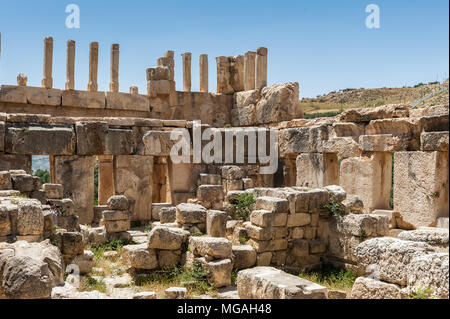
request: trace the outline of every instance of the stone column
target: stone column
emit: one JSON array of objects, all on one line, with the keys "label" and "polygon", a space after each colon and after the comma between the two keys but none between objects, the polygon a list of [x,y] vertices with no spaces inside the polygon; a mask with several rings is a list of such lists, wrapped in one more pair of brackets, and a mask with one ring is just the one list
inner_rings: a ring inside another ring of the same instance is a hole
[{"label": "stone column", "polygon": [[53,156],[53,173],[52,182],[63,185],[64,196],[72,199],[75,205],[75,212],[79,217],[79,224],[88,224],[92,223],[94,216],[94,168],[95,162],[93,156]]},{"label": "stone column", "polygon": [[188,92],[192,91],[191,90],[191,56],[192,56],[190,52],[185,52],[187,53],[182,54],[183,72],[183,91]]},{"label": "stone column", "polygon": [[256,80],[255,85],[257,89],[263,88],[263,87],[267,86],[267,56],[268,52],[267,48],[261,47],[257,49],[256,60]]},{"label": "stone column", "polygon": [[217,72],[217,88],[216,92],[219,93],[228,94],[232,94],[235,92],[234,91],[230,84],[231,80],[230,70],[230,66],[231,62],[229,57],[221,56],[217,57],[216,56]]},{"label": "stone column", "polygon": [[114,186],[113,157],[114,156],[105,155],[101,156],[98,156],[98,201],[99,205],[106,205],[108,199],[115,194]]},{"label": "stone column", "polygon": [[98,90],[97,76],[98,74],[98,42],[92,42],[91,44],[90,42],[89,61],[89,76],[88,91],[93,92],[97,92]]},{"label": "stone column", "polygon": [[139,91],[137,86],[131,86],[129,90],[130,90],[130,94],[135,94],[136,96],[139,92]]},{"label": "stone column", "polygon": [[118,79],[119,69],[119,44],[112,44],[111,47],[111,54],[110,63],[111,61],[110,70],[110,92],[118,92],[119,90],[119,83]]},{"label": "stone column", "polygon": [[200,92],[208,92],[208,55],[206,54],[201,54],[200,57],[199,61],[200,77]]},{"label": "stone column", "polygon": [[250,51],[245,53],[244,60],[244,90],[251,90],[255,89],[255,64],[256,52],[252,52]]},{"label": "stone column", "polygon": [[47,88],[52,88],[53,84],[52,74],[52,70],[53,48],[53,38],[51,37],[46,37],[44,40],[44,65],[43,74],[42,87]]},{"label": "stone column", "polygon": [[74,82],[75,60],[75,41],[73,40],[68,40],[67,43],[67,50],[66,71],[66,78],[65,89],[68,90],[74,90]]}]

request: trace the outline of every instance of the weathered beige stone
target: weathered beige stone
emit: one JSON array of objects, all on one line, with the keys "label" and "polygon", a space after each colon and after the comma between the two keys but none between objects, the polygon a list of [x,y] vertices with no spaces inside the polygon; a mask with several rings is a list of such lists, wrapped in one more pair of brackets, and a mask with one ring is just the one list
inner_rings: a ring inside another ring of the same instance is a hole
[{"label": "weathered beige stone", "polygon": [[245,53],[244,60],[244,90],[246,91],[255,89],[255,78],[256,66],[255,62],[256,56],[256,52],[252,52],[250,51]]},{"label": "weathered beige stone", "polygon": [[231,279],[232,267],[233,265],[231,259],[220,259],[205,263],[204,265],[207,276],[207,279],[210,284],[216,288],[230,286],[231,284]]},{"label": "weathered beige stone", "polygon": [[66,78],[65,89],[68,90],[73,90],[75,86],[75,82],[74,78],[75,72],[75,41],[71,40],[67,40],[67,49],[66,70]]},{"label": "weathered beige stone", "polygon": [[5,143],[5,148],[8,153],[17,154],[47,155],[51,154],[64,155],[73,155],[75,152],[75,147],[76,143],[74,130],[70,127],[53,127],[49,128],[45,127],[29,126],[23,127],[10,127],[6,130]]},{"label": "weathered beige stone", "polygon": [[123,247],[121,256],[123,263],[133,268],[138,269],[146,269],[150,270],[158,267],[158,263],[157,256],[154,250],[148,248],[146,243],[138,245],[128,245]]},{"label": "weathered beige stone", "polygon": [[345,122],[354,122],[358,123],[363,122],[368,122],[372,120],[387,118],[397,118],[408,117],[409,113],[409,106],[405,105],[385,105],[378,107],[373,108],[353,109],[347,110],[342,113],[339,117],[340,121]]},{"label": "weathered beige stone", "polygon": [[255,63],[256,65],[255,80],[255,86],[258,90],[267,86],[267,56],[268,52],[267,48],[261,47],[257,49],[256,55],[256,59]]},{"label": "weathered beige stone", "polygon": [[327,299],[327,288],[326,288],[293,275],[288,274],[280,270],[270,267],[257,267],[252,269],[243,270],[238,273],[238,279],[237,284],[238,294],[241,299]]},{"label": "weathered beige stone", "polygon": [[340,158],[344,159],[350,157],[354,157],[359,156],[361,152],[358,143],[351,137],[335,137],[331,139],[323,141],[323,153],[335,153]]},{"label": "weathered beige stone", "polygon": [[171,287],[165,290],[165,295],[164,295],[166,299],[185,299],[187,296],[187,289],[183,287]]},{"label": "weathered beige stone", "polygon": [[158,226],[153,228],[149,234],[148,241],[148,247],[153,249],[172,250],[176,250],[180,249],[182,244],[186,242],[188,235],[189,237],[189,232],[180,229],[162,226]]},{"label": "weathered beige stone", "polygon": [[149,156],[127,155],[122,155],[118,156],[114,156],[114,187],[116,194],[125,195],[129,202],[129,210],[131,214],[131,220],[148,221],[152,220],[152,201],[153,169],[153,157]]},{"label": "weathered beige stone", "polygon": [[0,171],[0,190],[8,190],[12,189],[11,174],[7,171]]},{"label": "weathered beige stone", "polygon": [[394,210],[400,212],[404,221],[416,227],[423,226],[435,226],[437,217],[449,215],[449,191],[448,168],[448,152],[396,152],[394,162]]},{"label": "weathered beige stone", "polygon": [[449,148],[449,132],[447,131],[445,132],[424,132],[422,133],[420,138],[421,142],[421,148],[419,148],[423,151],[439,151],[448,152]]},{"label": "weathered beige stone", "polygon": [[192,223],[205,223],[206,221],[207,210],[203,206],[195,204],[189,204],[183,203],[176,206],[177,210],[176,215],[176,221],[181,224]]},{"label": "weathered beige stone", "polygon": [[254,239],[250,239],[248,243],[250,245],[255,249],[257,253],[261,253],[271,251],[287,250],[288,244],[287,239],[278,239],[262,241]]},{"label": "weathered beige stone", "polygon": [[66,90],[62,92],[62,106],[70,107],[100,109],[104,109],[106,105],[105,92],[88,91],[70,90]]},{"label": "weathered beige stone", "polygon": [[206,218],[206,226],[207,234],[212,237],[225,237],[226,235],[226,224],[228,215],[226,212],[222,211],[213,210],[209,210],[207,213]]},{"label": "weathered beige stone", "polygon": [[80,224],[89,224],[93,221],[94,213],[93,209],[94,199],[94,158],[90,156],[53,156],[53,160],[51,160],[51,166],[54,173],[52,179],[52,183],[60,184],[63,185],[64,192],[64,197],[72,199],[75,205],[75,213],[78,215]]},{"label": "weathered beige stone", "polygon": [[250,221],[251,223],[260,227],[270,227],[272,224],[274,218],[274,214],[272,212],[265,210],[255,210],[251,212],[250,217]]},{"label": "weathered beige stone", "polygon": [[265,197],[260,197],[256,198],[256,202],[255,205],[257,209],[264,210],[271,212],[275,214],[280,213],[285,213],[289,211],[289,204],[287,200],[285,199],[278,198],[274,197],[264,196]]},{"label": "weathered beige stone", "polygon": [[[234,265],[233,264],[234,269],[240,270],[249,268],[253,267],[256,263],[257,256],[256,252],[252,246],[248,245],[233,245],[232,248],[232,253],[234,257],[233,259]],[[271,262],[269,261],[268,265]]]},{"label": "weathered beige stone", "polygon": [[228,240],[224,238],[210,237],[190,237],[189,242],[190,251],[195,255],[204,257],[208,255],[215,258],[230,258],[232,254],[232,243]]},{"label": "weathered beige stone", "polygon": [[368,277],[358,277],[354,284],[351,292],[350,299],[402,299],[402,295],[400,287],[394,284],[388,283],[381,281]]},{"label": "weathered beige stone", "polygon": [[45,191],[45,195],[47,199],[62,199],[63,197],[63,186],[59,184],[50,184],[46,183],[48,184],[43,184],[43,190]]},{"label": "weathered beige stone", "polygon": [[335,154],[323,153],[309,153],[305,154],[300,154],[297,158],[297,179],[296,184],[297,186],[312,187],[320,187],[339,184],[338,159]]},{"label": "weathered beige stone", "polygon": [[44,39],[44,71],[42,83],[42,87],[48,89],[52,88],[53,84],[52,72],[53,54],[53,39],[52,37],[48,37]]},{"label": "weathered beige stone", "polygon": [[340,171],[339,184],[350,194],[358,195],[364,204],[364,211],[369,213],[375,209],[389,209],[389,201],[392,182],[391,183],[392,169],[392,159],[390,153],[376,152],[365,156],[345,159],[341,162]]},{"label": "weathered beige stone", "polygon": [[105,92],[106,104],[106,109],[125,110],[132,110],[145,112],[149,112],[150,108],[150,104],[148,96],[144,95],[123,93],[119,92]]},{"label": "weathered beige stone", "polygon": [[401,150],[404,148],[401,141],[399,137],[395,137],[391,134],[380,134],[376,135],[361,135],[359,138],[359,148],[364,152],[391,152]]},{"label": "weathered beige stone", "polygon": [[159,212],[159,217],[161,224],[168,223],[174,223],[176,220],[176,208],[174,207],[161,207],[160,211]]}]

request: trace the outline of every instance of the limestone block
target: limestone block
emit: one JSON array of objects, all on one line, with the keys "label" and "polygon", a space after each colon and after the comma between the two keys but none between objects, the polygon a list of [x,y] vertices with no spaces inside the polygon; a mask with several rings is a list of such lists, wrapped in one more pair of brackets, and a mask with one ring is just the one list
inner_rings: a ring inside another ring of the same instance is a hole
[{"label": "limestone block", "polygon": [[153,157],[149,156],[127,155],[114,156],[113,164],[114,166],[114,187],[116,195],[123,195],[127,197],[129,202],[129,210],[131,214],[131,221],[150,221],[152,218],[152,197],[153,175]]},{"label": "limestone block", "polygon": [[248,243],[250,245],[255,249],[257,253],[261,253],[271,251],[286,250],[288,246],[288,243],[286,239],[277,239],[265,241],[261,241],[253,239],[250,239]]},{"label": "limestone block", "polygon": [[254,225],[250,222],[244,222],[243,225],[245,227],[248,237],[254,239],[258,240],[263,241],[271,240],[273,237],[272,228],[270,227],[265,227],[265,228]]},{"label": "limestone block", "polygon": [[206,226],[207,234],[212,237],[225,237],[226,235],[226,226],[228,214],[226,212],[222,211],[212,210],[208,210],[206,217]]},{"label": "limestone block", "polygon": [[260,197],[256,198],[256,204],[255,204],[257,209],[264,210],[271,212],[275,214],[280,213],[285,213],[289,211],[289,203],[286,199],[274,198],[276,197],[263,196],[265,197]]},{"label": "limestone block", "polygon": [[407,288],[409,291],[413,291],[419,288],[430,288],[432,296],[441,299],[449,299],[449,253],[435,253],[416,257],[407,265]]},{"label": "limestone block", "polygon": [[445,132],[424,132],[422,133],[420,138],[421,142],[421,148],[419,148],[423,151],[439,151],[448,152],[449,148],[449,132],[447,131]]},{"label": "limestone block", "polygon": [[110,210],[104,210],[102,213],[103,220],[106,221],[129,220],[130,218],[130,214],[128,211]]},{"label": "limestone block", "polygon": [[424,132],[439,132],[448,131],[449,129],[449,122],[448,107],[447,110],[442,113],[444,114],[439,114],[428,116],[427,116],[420,118],[420,123]]},{"label": "limestone block", "polygon": [[155,97],[159,95],[169,95],[173,90],[174,83],[173,81],[165,80],[154,80],[148,82],[150,86],[148,89],[148,95],[151,97]]},{"label": "limestone block", "polygon": [[68,231],[78,231],[79,225],[79,217],[76,215],[72,215],[70,216],[57,216],[57,220],[56,223],[59,228],[64,229]]},{"label": "limestone block", "polygon": [[420,145],[420,135],[421,127],[420,123],[418,119],[410,118],[394,118],[390,119],[380,119],[371,121],[365,128],[365,135],[392,134],[395,138],[396,150],[418,150]]},{"label": "limestone block", "polygon": [[125,232],[129,230],[130,230],[130,220],[128,219],[124,219],[120,220],[106,220],[104,224],[107,233],[118,233]]},{"label": "limestone block", "polygon": [[381,281],[368,277],[358,277],[355,282],[352,288],[350,299],[402,299],[401,288],[394,284],[388,283]]},{"label": "limestone block", "polygon": [[62,199],[63,197],[63,186],[59,184],[53,184],[45,183],[47,184],[43,184],[43,189],[45,193],[45,197],[48,199]]},{"label": "limestone block", "polygon": [[438,216],[437,221],[436,227],[440,228],[449,229],[449,217],[439,217]]},{"label": "limestone block", "polygon": [[71,262],[71,264],[74,264],[78,266],[80,271],[80,274],[85,275],[90,274],[94,265],[94,254],[89,250],[84,250],[83,254],[79,255],[76,256]]},{"label": "limestone block", "polygon": [[232,248],[232,253],[234,257],[233,259],[234,265],[234,269],[240,270],[249,268],[253,267],[256,263],[257,256],[256,252],[252,246],[248,245],[233,245]]},{"label": "limestone block", "polygon": [[354,214],[359,214],[363,213],[364,208],[364,204],[358,195],[348,194],[346,198],[342,203],[348,212]]},{"label": "limestone block", "polygon": [[390,152],[402,150],[405,146],[402,143],[399,137],[395,137],[391,134],[380,134],[376,135],[361,135],[359,138],[359,148],[364,152]]},{"label": "limestone block", "polygon": [[157,299],[157,297],[156,292],[150,292],[144,291],[146,292],[139,292],[134,294],[132,299]]},{"label": "limestone block", "polygon": [[410,231],[404,231],[398,234],[397,238],[404,240],[419,242],[423,242],[433,246],[444,248],[448,248],[449,242],[449,229],[430,227],[420,227],[419,229]]},{"label": "limestone block", "polygon": [[176,221],[181,224],[192,223],[192,224],[199,223],[205,223],[206,221],[207,210],[202,205],[183,203],[176,206],[177,210],[176,215]]},{"label": "limestone block", "polygon": [[180,263],[181,257],[181,251],[177,250],[158,250],[158,263],[160,268],[165,269],[172,269]]},{"label": "limestone block", "polygon": [[162,208],[168,208],[172,207],[172,204],[168,203],[153,203],[152,206],[152,220],[160,221],[160,212]]},{"label": "limestone block", "polygon": [[343,122],[337,122],[332,124],[332,129],[331,136],[334,137],[350,137],[356,141],[358,141],[359,136],[364,134],[364,124],[359,123]]},{"label": "limestone block", "polygon": [[321,254],[326,252],[326,245],[322,240],[318,239],[313,239],[315,240],[309,241],[309,250],[310,254]]},{"label": "limestone block", "polygon": [[170,80],[173,80],[173,77],[172,72],[170,68],[165,66],[158,66],[156,67],[148,68],[146,71],[147,77],[147,81]]},{"label": "limestone block", "polygon": [[0,171],[19,170],[24,170],[24,173],[32,174],[32,162],[31,155],[16,155],[4,154],[0,154]]},{"label": "limestone block", "polygon": [[8,153],[19,154],[45,155],[49,154],[68,155],[74,154],[75,150],[75,133],[72,127],[55,127],[15,126],[7,128],[5,138],[5,148]]},{"label": "limestone block", "polygon": [[392,169],[392,158],[390,153],[380,152],[376,152],[364,156],[345,159],[341,162],[340,169],[339,184],[350,194],[358,195],[364,203],[364,211],[369,213],[375,209],[389,209],[389,201],[392,182],[391,183]]},{"label": "limestone block", "polygon": [[300,113],[299,94],[299,86],[297,82],[288,82],[290,83],[278,84],[262,88],[261,93],[261,98],[256,105],[255,110],[255,123],[260,124],[278,123],[282,121],[290,120],[296,117]]},{"label": "limestone block", "polygon": [[185,299],[187,296],[187,289],[183,287],[171,287],[165,290],[165,295],[164,295],[166,299]]},{"label": "limestone block", "polygon": [[255,210],[251,212],[250,217],[250,221],[251,223],[260,227],[269,227],[273,224],[274,215],[272,212],[265,210]]},{"label": "limestone block", "polygon": [[5,122],[1,121],[0,122],[0,152],[3,152],[4,150],[5,134]]},{"label": "limestone block", "polygon": [[176,208],[174,207],[161,207],[159,214],[161,224],[168,223],[174,223],[176,220]]},{"label": "limestone block", "polygon": [[148,112],[150,111],[149,99],[147,95],[132,94],[117,92],[105,92],[106,102],[106,109],[129,110]]},{"label": "limestone block", "polygon": [[112,155],[130,155],[134,153],[137,147],[133,130],[129,129],[123,129],[109,128],[107,131],[103,145],[104,145],[104,150],[103,154]]},{"label": "limestone block", "polygon": [[389,222],[389,227],[390,229],[394,229],[397,228],[396,217],[394,211],[388,210],[375,210],[371,213],[375,215],[380,215],[385,216],[388,218]]},{"label": "limestone block", "polygon": [[12,174],[11,177],[12,184],[12,188],[21,192],[21,193],[26,192],[31,192],[36,189],[35,188],[34,184],[34,180],[32,176],[27,174]]},{"label": "limestone block", "polygon": [[351,137],[336,137],[329,140],[325,140],[322,144],[324,153],[336,153],[339,158],[345,158],[359,156],[361,152],[358,143]]},{"label": "limestone block", "polygon": [[69,256],[73,258],[74,257],[78,255],[82,255],[84,252],[83,238],[80,232],[69,232],[63,231],[65,232],[59,233],[56,235],[61,238],[62,246],[60,246],[62,254],[65,256]]},{"label": "limestone block", "polygon": [[310,214],[302,213],[290,214],[287,217],[287,227],[292,227],[303,226],[307,225],[311,223],[311,216]]},{"label": "limestone block", "polygon": [[149,234],[148,243],[148,247],[153,249],[172,250],[176,250],[180,249],[182,244],[186,242],[188,235],[189,237],[189,232],[180,229],[162,226],[158,226],[153,228]]},{"label": "limestone block", "polygon": [[42,235],[44,228],[44,217],[41,204],[36,200],[32,200],[22,199],[17,204],[18,209],[17,218],[17,234],[22,236],[29,235]]},{"label": "limestone block", "polygon": [[221,174],[223,179],[232,180],[241,179],[244,177],[244,173],[243,169],[238,166],[228,165],[224,166],[222,166]]},{"label": "limestone block", "polygon": [[0,205],[0,237],[7,236],[11,234],[11,226],[10,215],[7,207],[5,206],[7,205]]},{"label": "limestone block", "polygon": [[172,148],[175,142],[170,139],[171,131],[149,131],[144,134],[143,141],[145,145],[145,154],[155,156],[169,156]]},{"label": "limestone block", "polygon": [[296,162],[297,170],[297,176],[296,185],[306,187],[320,187],[339,184],[338,159],[335,154],[307,153],[298,155]]},{"label": "limestone block", "polygon": [[200,257],[210,256],[216,258],[230,258],[232,254],[232,243],[228,240],[224,238],[212,237],[189,237],[189,243],[190,251],[196,256],[202,256]]},{"label": "limestone block", "polygon": [[230,286],[231,284],[231,277],[232,269],[233,265],[231,259],[221,259],[217,260],[211,261],[204,264],[205,271],[207,275],[207,279],[210,284],[216,288]]},{"label": "limestone block", "polygon": [[199,185],[222,185],[221,176],[217,174],[200,174],[199,177]]},{"label": "limestone block", "polygon": [[375,271],[380,280],[404,286],[406,286],[407,282],[408,271],[407,266],[416,257],[428,254],[433,252],[432,247],[425,243],[408,241],[387,237],[370,239],[360,244],[356,249],[355,253],[359,268],[363,270],[367,273],[371,273]]},{"label": "limestone block", "polygon": [[287,225],[288,218],[288,214],[286,213],[278,213],[278,214],[273,215],[272,226],[277,227],[283,227]]},{"label": "limestone block", "polygon": [[243,180],[241,179],[239,180],[226,180],[224,184],[225,184],[227,191],[238,190],[243,190],[244,188]]},{"label": "limestone block", "polygon": [[394,210],[400,212],[404,221],[416,227],[423,226],[435,226],[437,217],[449,215],[449,191],[448,168],[448,152],[396,152],[394,162]]},{"label": "limestone block", "polygon": [[[314,188],[316,189],[308,190],[309,201],[308,208],[309,213],[319,212],[323,212],[323,207],[324,205],[329,203],[330,199],[330,194],[326,189],[322,188]],[[298,202],[297,200],[297,204],[298,206]]]},{"label": "limestone block", "polygon": [[258,253],[257,255],[256,266],[269,266],[271,263],[271,261],[273,254],[272,252],[264,252],[262,253]]},{"label": "limestone block", "polygon": [[114,195],[108,199],[107,203],[110,210],[121,210],[123,211],[128,210],[129,206],[129,203],[127,198],[123,195]]},{"label": "limestone block", "polygon": [[122,262],[132,268],[139,269],[144,269],[149,270],[154,269],[158,267],[158,263],[157,256],[155,250],[148,248],[146,243],[138,245],[127,245],[122,248]]},{"label": "limestone block", "polygon": [[7,171],[0,171],[0,190],[8,190],[12,189],[11,174]]},{"label": "limestone block", "polygon": [[105,122],[89,122],[76,122],[77,146],[77,155],[103,155],[105,150],[105,143],[106,137],[108,130],[108,124]]},{"label": "limestone block", "polygon": [[202,185],[197,188],[197,197],[200,201],[211,202],[219,202],[223,201],[223,187],[220,185]]},{"label": "limestone block", "polygon": [[302,127],[283,129],[279,131],[279,151],[280,157],[296,156],[302,153],[319,152],[323,152],[323,141],[328,139],[328,128],[324,125],[315,125],[317,126],[306,127]]},{"label": "limestone block", "polygon": [[80,224],[90,224],[93,220],[94,211],[93,207],[94,201],[94,157],[88,156],[54,156],[52,162],[54,169],[54,179],[52,179],[52,183],[60,184],[63,185],[64,192],[64,197],[72,199],[75,205],[75,213],[78,215]]},{"label": "limestone block", "polygon": [[62,93],[62,106],[65,107],[93,108],[96,109],[104,109],[106,106],[106,100],[104,92],[95,92],[72,90],[63,90]]},{"label": "limestone block", "polygon": [[272,267],[258,267],[240,271],[238,274],[237,286],[239,298],[244,299],[327,299],[327,288],[298,277],[298,276],[291,275]]}]

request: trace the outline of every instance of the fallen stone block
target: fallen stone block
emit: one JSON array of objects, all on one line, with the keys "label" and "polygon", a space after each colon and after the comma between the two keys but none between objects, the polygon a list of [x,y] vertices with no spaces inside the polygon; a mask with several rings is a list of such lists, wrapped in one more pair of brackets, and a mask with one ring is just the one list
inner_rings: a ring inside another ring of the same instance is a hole
[{"label": "fallen stone block", "polygon": [[203,257],[208,256],[220,259],[221,258],[231,258],[232,252],[232,243],[228,240],[224,238],[214,237],[189,237],[189,244],[190,250],[194,255]]},{"label": "fallen stone block", "polygon": [[123,263],[133,268],[138,269],[144,269],[149,270],[154,269],[158,267],[158,263],[157,256],[154,250],[148,248],[146,243],[138,245],[127,245],[122,248],[122,259]]},{"label": "fallen stone block", "polygon": [[128,219],[124,219],[122,220],[106,220],[104,225],[107,233],[120,233],[128,231],[131,227],[130,220]]},{"label": "fallen stone block", "polygon": [[161,208],[166,207],[173,207],[171,203],[152,203],[152,220],[159,221],[160,219],[160,212]]},{"label": "fallen stone block", "polygon": [[367,277],[358,277],[353,285],[350,297],[350,299],[402,299],[402,295],[400,287],[394,284],[388,283],[371,278]]},{"label": "fallen stone block", "polygon": [[46,198],[49,199],[62,199],[63,197],[63,189],[62,185],[58,184],[50,184],[46,183],[48,184],[43,184],[43,189],[45,193]]},{"label": "fallen stone block", "polygon": [[218,202],[223,201],[223,187],[220,185],[202,185],[197,188],[197,197],[200,201],[211,202]]},{"label": "fallen stone block", "polygon": [[207,234],[212,237],[225,237],[226,235],[226,226],[228,214],[226,212],[214,210],[210,210],[207,212],[206,219],[206,226]]},{"label": "fallen stone block", "polygon": [[168,299],[185,299],[187,296],[187,289],[183,287],[171,287],[165,290],[165,298]]},{"label": "fallen stone block", "polygon": [[115,195],[111,197],[110,197],[107,202],[108,207],[110,210],[114,210],[125,211],[129,209],[129,203],[127,197],[123,195]]},{"label": "fallen stone block", "polygon": [[[255,266],[256,262],[257,256],[256,252],[252,246],[248,245],[233,245],[232,248],[233,259],[234,265],[234,269],[240,270],[250,268],[254,266]],[[270,264],[270,260],[269,263],[267,264]]]},{"label": "fallen stone block", "polygon": [[177,210],[176,215],[176,221],[181,224],[192,223],[190,224],[202,223],[206,223],[206,216],[207,212],[206,208],[200,205],[194,204],[183,203],[176,206]]},{"label": "fallen stone block", "polygon": [[11,174],[7,171],[1,171],[0,174],[0,190],[10,190],[12,189]]},{"label": "fallen stone block", "polygon": [[133,295],[132,299],[157,299],[157,297],[156,292],[138,292]]},{"label": "fallen stone block", "polygon": [[418,242],[423,242],[433,246],[444,248],[448,248],[449,242],[449,229],[438,228],[432,227],[420,227],[419,229],[410,231],[404,231],[397,235],[399,239]]},{"label": "fallen stone block", "polygon": [[168,227],[164,226],[158,226],[153,228],[149,234],[148,243],[148,247],[153,249],[172,250],[177,250],[181,248],[182,244],[186,242],[189,235],[189,232],[181,229]]},{"label": "fallen stone block", "polygon": [[158,263],[160,268],[165,269],[172,269],[180,263],[181,257],[181,251],[177,250],[158,250]]},{"label": "fallen stone block", "polygon": [[159,219],[161,223],[161,224],[170,223],[174,223],[176,220],[176,208],[174,207],[161,207],[159,211]]},{"label": "fallen stone block", "polygon": [[238,294],[241,299],[327,299],[327,288],[298,277],[298,276],[291,275],[272,267],[256,267],[251,269],[241,270],[238,274],[237,284]]},{"label": "fallen stone block", "polygon": [[79,255],[76,256],[71,262],[71,264],[76,264],[79,268],[80,274],[84,275],[89,274],[90,274],[94,265],[94,254],[89,250],[84,250],[83,254]]},{"label": "fallen stone block", "polygon": [[207,277],[208,282],[213,286],[217,288],[222,287],[230,286],[231,284],[232,263],[231,259],[220,259],[205,263],[204,266]]}]

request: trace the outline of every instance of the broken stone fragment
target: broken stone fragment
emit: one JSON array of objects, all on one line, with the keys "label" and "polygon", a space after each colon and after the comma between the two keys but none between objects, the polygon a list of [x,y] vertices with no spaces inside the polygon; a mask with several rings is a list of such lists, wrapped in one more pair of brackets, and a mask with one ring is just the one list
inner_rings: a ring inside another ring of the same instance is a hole
[{"label": "broken stone fragment", "polygon": [[111,197],[107,200],[108,207],[111,210],[127,211],[129,207],[129,203],[127,197],[123,195],[115,195]]}]

